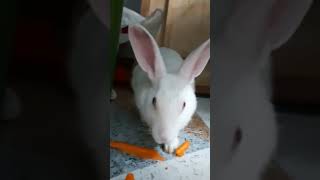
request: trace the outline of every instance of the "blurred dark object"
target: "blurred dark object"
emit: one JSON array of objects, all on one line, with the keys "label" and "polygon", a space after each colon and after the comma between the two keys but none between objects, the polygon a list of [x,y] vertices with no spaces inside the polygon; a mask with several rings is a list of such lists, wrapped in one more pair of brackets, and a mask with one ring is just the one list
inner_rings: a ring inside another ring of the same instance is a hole
[{"label": "blurred dark object", "polygon": [[16,20],[16,1],[12,0],[10,1],[6,1],[2,2],[0,10],[0,19],[3,24],[1,30],[0,37],[1,41],[0,43],[1,47],[0,54],[0,86],[0,114],[1,112],[2,113],[4,97],[5,95],[5,90],[7,86],[8,61],[9,62],[10,61],[13,43],[12,44],[13,41],[14,31],[16,23],[15,18]]},{"label": "blurred dark object", "polygon": [[87,7],[86,1],[83,0],[79,1],[64,1],[60,0],[56,1],[39,1],[41,0],[24,1],[20,0],[18,3],[18,11],[17,16],[15,38],[14,43],[13,56],[9,63],[9,75],[10,81],[14,81],[18,79],[32,78],[52,80],[61,83],[65,83],[66,77],[65,63],[67,62],[68,57],[68,53],[71,47],[72,37],[74,24],[79,22],[79,18]]},{"label": "blurred dark object", "polygon": [[320,10],[320,1],[314,1],[312,6],[298,30],[288,42],[274,53],[273,63],[274,89],[274,95],[273,100],[276,105],[295,106],[320,106],[320,70],[319,72],[320,64],[320,46],[318,43],[320,40],[320,26],[319,22]]},{"label": "blurred dark object", "polygon": [[[72,42],[74,24],[79,23],[79,17],[87,7],[86,0],[58,1],[47,1],[33,0],[29,1],[17,0],[17,7],[13,3],[13,8],[17,8],[16,12],[11,13],[11,8],[1,5],[2,13],[8,9],[8,14],[12,16],[16,15],[16,20],[8,19],[15,24],[14,30],[10,29],[13,37],[8,44],[12,45],[12,50],[5,54],[8,61],[0,61],[8,64],[9,68],[2,66],[9,73],[3,81],[9,80],[7,86],[12,87],[17,93],[22,105],[22,114],[16,119],[1,122],[0,151],[0,180],[6,180],[31,179],[36,180],[71,179],[97,179],[97,172],[96,163],[91,152],[80,135],[79,120],[75,106],[75,101],[67,89],[67,72],[65,68]],[[16,2],[10,0],[6,2]]]}]

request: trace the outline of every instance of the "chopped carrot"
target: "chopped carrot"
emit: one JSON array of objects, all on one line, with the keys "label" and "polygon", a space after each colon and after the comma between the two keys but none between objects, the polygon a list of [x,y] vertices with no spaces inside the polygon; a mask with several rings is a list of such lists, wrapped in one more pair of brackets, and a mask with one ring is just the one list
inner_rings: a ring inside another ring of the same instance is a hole
[{"label": "chopped carrot", "polygon": [[124,152],[131,155],[135,156],[139,158],[145,159],[160,160],[162,161],[165,160],[156,150],[132,145],[122,142],[115,141],[111,141],[110,146],[112,148],[114,148]]},{"label": "chopped carrot", "polygon": [[190,144],[190,143],[187,139],[181,146],[176,149],[176,156],[181,157],[185,154],[185,151],[189,148]]},{"label": "chopped carrot", "polygon": [[132,173],[128,173],[125,179],[126,180],[134,180],[134,175]]}]

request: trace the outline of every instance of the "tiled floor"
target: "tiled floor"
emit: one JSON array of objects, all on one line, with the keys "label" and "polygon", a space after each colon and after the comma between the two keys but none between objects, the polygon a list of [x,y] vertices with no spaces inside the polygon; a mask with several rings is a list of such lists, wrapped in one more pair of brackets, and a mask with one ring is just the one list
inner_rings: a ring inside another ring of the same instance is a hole
[{"label": "tiled floor", "polygon": [[[291,176],[293,180],[316,180],[320,179],[320,156],[318,152],[320,152],[320,144],[317,138],[320,136],[320,115],[304,115],[288,112],[286,113],[278,113],[279,127],[280,130],[278,152],[276,158],[276,162]],[[137,179],[169,179],[192,179],[205,180],[210,178],[210,163],[208,160],[210,149],[209,148],[191,153],[180,159],[172,159],[161,164],[157,164],[133,171]],[[208,98],[198,98],[198,108],[197,112],[209,128],[210,126],[210,102]],[[113,180],[123,179],[126,174],[123,174],[112,179]],[[200,168],[201,171],[197,172]]]},{"label": "tiled floor", "polygon": [[[143,127],[136,125],[141,123],[138,117],[135,118],[132,107],[132,102],[124,101],[126,99],[133,99],[131,98],[124,98],[130,96],[130,92],[121,90],[117,90],[119,97],[113,105],[113,109],[112,111],[114,115],[111,119],[111,138],[117,139],[148,147],[149,146],[155,147],[167,160],[163,162],[153,162],[136,159],[122,154],[115,150],[111,150],[111,174],[113,175],[113,179],[124,179],[124,176],[129,172],[133,172],[138,180],[151,179],[164,179],[168,180],[185,179],[190,179],[206,180],[210,179],[210,151],[209,144],[206,140],[187,133],[183,131],[181,134],[182,139],[186,138],[192,142],[192,145],[189,149],[184,157],[179,158],[163,153],[161,149],[155,145],[154,146],[153,140],[149,135],[138,131],[143,131]],[[203,125],[210,127],[210,115],[209,98],[199,98],[197,114],[201,117],[200,121],[204,121]]]},{"label": "tiled floor", "polygon": [[198,98],[198,103],[197,112],[198,114],[209,128],[210,128],[210,98]]},{"label": "tiled floor", "polygon": [[[206,149],[200,150],[193,153],[188,154],[183,157],[166,161],[162,163],[151,166],[146,167],[142,169],[138,169],[132,172],[137,180],[196,180],[194,179],[201,180],[210,180],[210,161],[207,159],[210,159],[210,152],[209,148]],[[126,173],[111,179],[112,180],[121,180],[125,179]]]},{"label": "tiled floor", "polygon": [[[279,150],[276,159],[282,168],[286,170],[293,178],[293,180],[320,180],[320,142],[318,138],[320,135],[320,115],[316,115],[287,113],[278,113],[280,132],[280,137]],[[41,140],[38,138],[42,145],[46,141],[46,147],[36,147],[38,148],[52,147],[55,142],[53,136],[56,137],[55,133],[58,128],[52,128],[53,124],[61,129],[64,124],[63,120],[69,116],[71,106],[67,104],[63,106],[66,102],[56,89],[40,88],[32,88],[26,85],[21,91],[21,96],[26,97],[25,101],[28,105],[24,110],[35,115],[34,119],[24,119],[21,123],[33,125],[31,123],[37,124],[31,133],[21,128],[17,129],[17,135],[14,135],[18,142],[24,142],[25,145],[18,148],[16,154],[11,151],[16,159],[20,158],[33,158],[33,156],[20,155],[19,158],[17,155],[23,152],[26,154],[26,148],[31,139],[27,134],[38,134],[42,135],[46,132],[51,139]],[[137,180],[142,179],[169,179],[191,179],[204,180],[209,179],[209,172],[210,162],[208,159],[210,150],[205,148],[188,154],[185,157],[172,159],[168,161],[133,171]],[[206,124],[210,127],[209,99],[203,98],[199,98],[198,113]],[[60,155],[56,157],[62,157],[62,153],[67,155],[63,157],[71,157],[75,151],[66,152],[67,140],[65,145],[55,147],[63,147],[63,151],[54,151],[50,148],[46,151],[54,152]],[[24,167],[24,172],[29,173],[33,172],[32,168],[37,172],[36,166],[34,162],[24,161],[29,165]],[[62,170],[61,164],[55,166],[51,163],[48,167],[58,176],[59,166]],[[53,108],[57,109],[53,112],[59,112],[59,114],[48,116]],[[46,121],[51,123],[47,125],[40,121],[42,117],[46,117]],[[123,179],[124,174],[114,178],[114,180]],[[78,157],[74,160],[79,160],[79,165],[81,161]],[[2,153],[6,148],[1,148]],[[48,121],[49,117],[53,121]],[[40,120],[36,122],[35,118]],[[55,144],[64,144],[57,142]],[[35,173],[34,176],[40,176]],[[64,135],[63,139],[67,138]],[[44,167],[43,163],[41,166]]]}]

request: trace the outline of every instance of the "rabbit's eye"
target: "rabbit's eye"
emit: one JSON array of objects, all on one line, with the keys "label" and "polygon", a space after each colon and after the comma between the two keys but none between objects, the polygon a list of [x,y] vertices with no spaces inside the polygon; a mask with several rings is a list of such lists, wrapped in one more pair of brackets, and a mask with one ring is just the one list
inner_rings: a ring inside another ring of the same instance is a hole
[{"label": "rabbit's eye", "polygon": [[187,103],[183,102],[183,110],[185,108],[186,104]]},{"label": "rabbit's eye", "polygon": [[153,97],[152,102],[153,106],[156,107],[156,99],[157,98]]}]

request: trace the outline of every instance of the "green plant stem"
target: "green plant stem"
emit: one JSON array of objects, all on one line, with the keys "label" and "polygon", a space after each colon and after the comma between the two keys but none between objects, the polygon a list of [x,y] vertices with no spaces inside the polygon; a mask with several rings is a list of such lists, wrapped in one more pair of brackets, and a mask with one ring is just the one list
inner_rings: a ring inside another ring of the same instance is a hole
[{"label": "green plant stem", "polygon": [[112,87],[112,84],[113,82],[116,65],[117,56],[118,50],[118,46],[120,33],[121,23],[122,14],[123,4],[123,0],[111,0],[111,34],[110,32],[111,38],[111,42],[110,65],[110,83],[111,83],[109,87],[113,88]]}]

